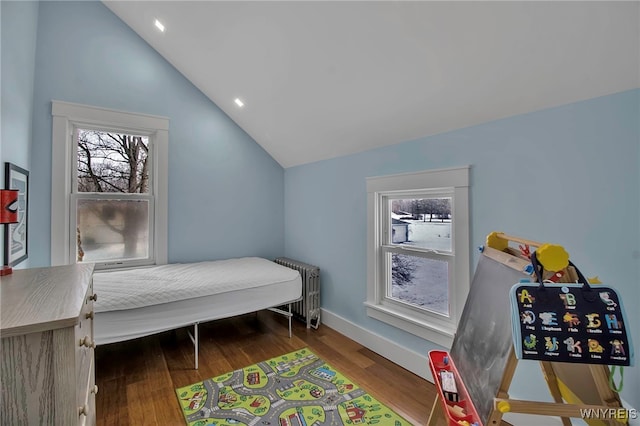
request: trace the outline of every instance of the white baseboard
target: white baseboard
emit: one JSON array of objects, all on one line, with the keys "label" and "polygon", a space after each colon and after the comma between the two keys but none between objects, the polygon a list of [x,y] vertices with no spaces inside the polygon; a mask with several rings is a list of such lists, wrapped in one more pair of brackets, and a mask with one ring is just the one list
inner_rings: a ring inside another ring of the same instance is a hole
[{"label": "white baseboard", "polygon": [[[427,354],[423,355],[403,347],[386,338],[359,326],[334,313],[322,308],[322,322],[331,328],[395,363],[417,375],[433,383],[433,378],[429,369]],[[510,413],[505,416],[505,420],[514,425],[522,426],[557,425],[562,425],[561,418]],[[629,426],[640,426],[640,414],[637,419],[629,419]],[[572,423],[576,425],[587,425],[581,419],[572,419]],[[624,407],[629,408],[631,412],[639,413],[624,400],[622,402]]]},{"label": "white baseboard", "polygon": [[373,351],[395,363],[417,375],[433,383],[433,378],[429,369],[428,359],[427,354],[423,355],[403,347],[392,341],[386,338],[361,327],[330,311],[322,308],[322,322],[328,326]]}]

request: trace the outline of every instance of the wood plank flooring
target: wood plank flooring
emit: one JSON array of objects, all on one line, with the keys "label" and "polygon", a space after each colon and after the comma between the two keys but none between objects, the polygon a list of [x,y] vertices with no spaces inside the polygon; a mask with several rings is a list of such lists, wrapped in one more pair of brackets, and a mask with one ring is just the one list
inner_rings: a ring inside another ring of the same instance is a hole
[{"label": "wood plank flooring", "polygon": [[382,402],[415,425],[426,425],[435,395],[435,390],[432,384],[323,325],[317,330],[307,330],[302,322],[294,321],[293,337],[289,339],[285,319],[268,311],[207,323],[200,325],[200,353],[199,370],[194,370],[193,347],[185,329],[126,342],[96,347],[96,382],[100,390],[96,397],[98,426],[125,425],[185,425],[174,389],[289,352],[307,347]]}]

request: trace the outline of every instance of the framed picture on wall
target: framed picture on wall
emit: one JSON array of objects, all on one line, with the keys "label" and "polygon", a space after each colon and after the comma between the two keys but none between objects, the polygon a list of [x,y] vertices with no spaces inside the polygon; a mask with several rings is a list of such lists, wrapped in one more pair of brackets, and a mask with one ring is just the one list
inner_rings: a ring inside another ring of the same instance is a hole
[{"label": "framed picture on wall", "polygon": [[5,189],[16,189],[19,191],[18,196],[18,223],[10,224],[5,225],[4,242],[4,259],[5,265],[14,266],[28,258],[28,209],[29,175],[28,171],[7,161],[5,164]]}]

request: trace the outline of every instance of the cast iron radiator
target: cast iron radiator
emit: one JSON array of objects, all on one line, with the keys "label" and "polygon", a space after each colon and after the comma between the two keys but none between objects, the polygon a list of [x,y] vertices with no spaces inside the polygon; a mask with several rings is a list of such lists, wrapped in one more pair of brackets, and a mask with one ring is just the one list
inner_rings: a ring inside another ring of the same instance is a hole
[{"label": "cast iron radiator", "polygon": [[302,299],[291,304],[293,316],[307,323],[307,328],[314,327],[316,330],[320,324],[320,272],[319,267],[284,257],[279,257],[274,260],[275,263],[285,266],[298,271],[302,279]]}]

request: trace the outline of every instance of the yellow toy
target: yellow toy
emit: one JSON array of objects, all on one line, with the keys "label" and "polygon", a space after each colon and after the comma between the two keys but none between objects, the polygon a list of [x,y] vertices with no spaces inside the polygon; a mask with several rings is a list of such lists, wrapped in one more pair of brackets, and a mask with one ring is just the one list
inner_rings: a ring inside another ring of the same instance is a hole
[{"label": "yellow toy", "polygon": [[538,260],[545,270],[555,272],[565,269],[569,264],[569,255],[563,247],[559,245],[555,245],[546,243],[539,247],[536,254]]},{"label": "yellow toy", "polygon": [[464,417],[466,414],[465,410],[460,406],[456,405],[447,405],[447,409],[454,415],[458,417]]},{"label": "yellow toy", "polygon": [[510,411],[511,409],[510,404],[506,401],[500,401],[497,405],[498,410],[502,413],[506,413]]},{"label": "yellow toy", "polygon": [[[521,244],[521,250],[526,249],[528,252],[529,246],[534,247],[539,247],[540,243],[530,240],[522,238],[512,236],[505,234],[501,232],[493,232],[488,234],[486,238],[486,246],[500,251],[505,251],[508,247],[510,241]],[[523,253],[524,257],[528,257],[529,256]]]},{"label": "yellow toy", "polygon": [[500,251],[504,251],[508,246],[508,240],[502,237],[503,233],[499,232],[492,232],[486,236],[486,246],[490,247]]}]

